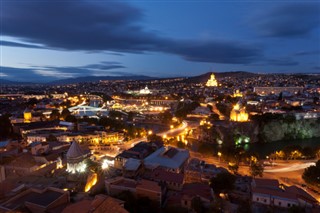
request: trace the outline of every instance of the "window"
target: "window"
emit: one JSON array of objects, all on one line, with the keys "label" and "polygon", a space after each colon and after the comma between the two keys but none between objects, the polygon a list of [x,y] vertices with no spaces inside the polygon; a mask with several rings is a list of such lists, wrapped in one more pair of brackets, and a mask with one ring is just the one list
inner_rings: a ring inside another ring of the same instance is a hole
[{"label": "window", "polygon": [[281,206],[281,202],[279,202],[279,206]]},{"label": "window", "polygon": [[286,205],[289,207],[292,205],[289,203]]},{"label": "window", "polygon": [[257,201],[259,201],[259,198],[257,198]]},{"label": "window", "polygon": [[265,204],[267,201],[265,198],[264,200]]}]

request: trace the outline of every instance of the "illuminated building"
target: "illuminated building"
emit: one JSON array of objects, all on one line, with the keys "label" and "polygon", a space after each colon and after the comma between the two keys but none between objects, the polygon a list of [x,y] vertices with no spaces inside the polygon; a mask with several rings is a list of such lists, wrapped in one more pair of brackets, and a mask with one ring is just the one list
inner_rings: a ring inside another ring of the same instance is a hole
[{"label": "illuminated building", "polygon": [[30,123],[32,120],[32,113],[30,109],[26,108],[24,112],[24,122],[26,123]]},{"label": "illuminated building", "polygon": [[98,178],[96,173],[93,173],[89,175],[87,179],[87,182],[85,186],[85,190],[83,191],[88,192],[97,182],[97,180]]},{"label": "illuminated building", "polygon": [[215,75],[212,73],[209,80],[207,81],[206,86],[209,87],[214,87],[218,86],[217,80],[215,79]]},{"label": "illuminated building", "polygon": [[245,109],[245,107],[240,107],[239,103],[238,105],[237,103],[233,108],[230,114],[230,120],[233,121],[240,122],[244,122],[248,121],[249,116]]},{"label": "illuminated building", "polygon": [[140,90],[139,93],[143,95],[147,94],[151,94],[151,92],[148,88],[147,85],[145,88]]},{"label": "illuminated building", "polygon": [[236,90],[233,95],[233,97],[241,97],[244,95],[238,90]]},{"label": "illuminated building", "polygon": [[67,158],[67,171],[71,173],[84,172],[86,168],[86,165],[84,161],[87,156],[87,154],[83,152],[81,148],[77,142],[73,142],[68,151],[66,156]]}]

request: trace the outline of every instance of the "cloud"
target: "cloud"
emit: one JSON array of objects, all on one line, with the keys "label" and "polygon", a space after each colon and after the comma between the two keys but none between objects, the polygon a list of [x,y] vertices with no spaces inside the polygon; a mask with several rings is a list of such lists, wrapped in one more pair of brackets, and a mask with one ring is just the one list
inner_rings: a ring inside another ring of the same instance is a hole
[{"label": "cloud", "polygon": [[44,47],[32,44],[28,44],[16,42],[1,40],[0,41],[1,46],[17,47],[28,48],[40,49],[44,49]]},{"label": "cloud", "polygon": [[83,66],[76,67],[64,66],[59,67],[57,66],[32,66],[25,68],[8,67],[0,66],[0,77],[9,80],[25,82],[25,81],[32,82],[45,82],[59,79],[80,77],[85,75],[90,76],[97,76],[95,75],[104,76],[115,76],[126,75],[124,74],[131,75],[120,71],[118,72],[113,70],[126,67],[117,62],[102,62],[98,64],[91,64]]},{"label": "cloud", "polygon": [[195,42],[191,40],[187,41],[181,41],[177,40],[179,41],[174,42],[169,46],[164,48],[164,51],[171,52],[180,55],[187,60],[191,61],[206,62],[226,63],[233,64],[247,64],[252,62],[256,60],[260,60],[262,54],[259,48],[249,45],[235,42],[219,40],[215,41],[209,41]]},{"label": "cloud", "polygon": [[294,66],[299,65],[299,62],[292,59],[293,58],[287,57],[280,57],[278,58],[269,58],[262,60],[259,62],[250,64],[250,66],[271,66]]},{"label": "cloud", "polygon": [[0,78],[3,77],[7,77],[10,76],[4,73],[0,72]]},{"label": "cloud", "polygon": [[294,54],[296,56],[304,56],[315,55],[319,55],[320,54],[320,50],[312,50],[310,51],[301,51]]},{"label": "cloud", "polygon": [[280,66],[292,66],[299,65],[299,62],[293,60],[289,58],[278,58],[276,59],[268,59],[266,60],[267,64],[271,65]]},{"label": "cloud", "polygon": [[259,14],[252,19],[251,24],[257,31],[259,35],[270,37],[283,37],[287,38],[302,37],[308,35],[320,25],[320,3],[304,3],[302,4],[287,4],[283,6],[277,7],[272,10],[268,10]]},{"label": "cloud", "polygon": [[76,77],[76,74],[78,73],[71,73],[63,72],[55,70],[33,70],[34,73],[44,77],[48,77],[61,78],[71,78]]},{"label": "cloud", "polygon": [[312,69],[319,71],[320,71],[320,66],[316,66],[312,67]]},{"label": "cloud", "polygon": [[251,62],[262,55],[262,49],[241,42],[233,41],[210,40],[206,41],[193,39],[189,40],[184,40],[165,37],[158,32],[146,29],[139,24],[143,18],[143,12],[127,3],[111,1],[106,2],[77,0],[77,2],[71,1],[52,0],[32,1],[23,0],[25,1],[7,1],[3,2],[3,9],[1,14],[2,22],[2,31],[4,35],[17,38],[24,42],[41,44],[47,48],[52,49],[75,50],[84,51],[88,53],[93,52],[134,53],[157,52],[161,52],[179,55],[185,59],[191,61],[221,63],[246,64]]}]

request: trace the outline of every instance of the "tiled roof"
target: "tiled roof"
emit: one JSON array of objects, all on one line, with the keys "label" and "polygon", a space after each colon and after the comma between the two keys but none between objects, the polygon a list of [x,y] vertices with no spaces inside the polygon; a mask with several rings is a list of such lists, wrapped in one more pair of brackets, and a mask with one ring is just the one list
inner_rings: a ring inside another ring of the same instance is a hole
[{"label": "tiled roof", "polygon": [[175,173],[166,171],[160,168],[158,168],[151,172],[150,178],[154,180],[161,181],[176,183],[181,184],[183,183],[184,175],[179,173]]},{"label": "tiled roof", "polygon": [[84,155],[84,153],[78,143],[74,141],[70,147],[68,151],[66,156],[68,157],[66,158],[76,158],[80,157]]}]

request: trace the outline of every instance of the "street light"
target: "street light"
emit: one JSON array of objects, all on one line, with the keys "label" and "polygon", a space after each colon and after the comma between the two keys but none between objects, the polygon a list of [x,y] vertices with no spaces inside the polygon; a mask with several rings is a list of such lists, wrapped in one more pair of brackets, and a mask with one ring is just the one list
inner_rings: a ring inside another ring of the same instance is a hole
[{"label": "street light", "polygon": [[220,157],[221,159],[222,154],[223,153],[219,152],[217,153],[219,158],[219,163],[220,161]]}]

